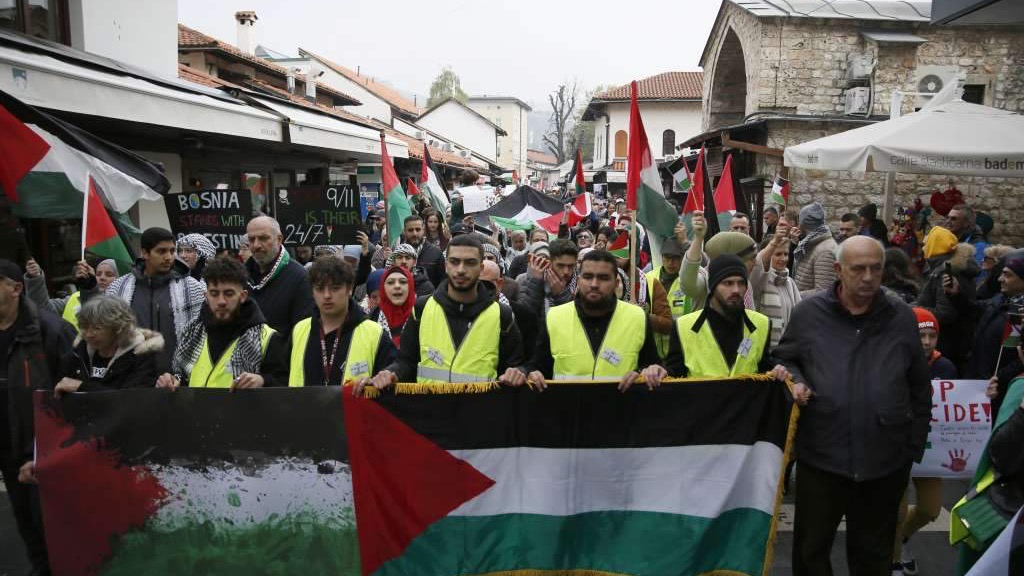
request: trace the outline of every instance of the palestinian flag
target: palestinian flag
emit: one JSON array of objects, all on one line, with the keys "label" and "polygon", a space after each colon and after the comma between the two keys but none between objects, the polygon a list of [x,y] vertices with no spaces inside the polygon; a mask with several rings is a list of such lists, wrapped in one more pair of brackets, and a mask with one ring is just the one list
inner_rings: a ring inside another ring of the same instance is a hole
[{"label": "palestinian flag", "polygon": [[129,151],[92,135],[70,124],[27,105],[6,93],[0,92],[0,174],[0,183],[17,216],[29,218],[80,218],[89,174],[94,179],[106,205],[115,212],[124,213],[141,199],[158,200],[170,189],[170,184],[160,167]]},{"label": "palestinian flag", "polygon": [[678,193],[688,193],[692,185],[692,178],[687,164],[684,159],[681,163],[683,168],[674,173],[673,172],[674,191]]},{"label": "palestinian flag", "polygon": [[1021,318],[1018,316],[1011,316],[1011,319],[1005,324],[1002,347],[1015,348],[1020,346],[1022,342],[1021,333]]},{"label": "palestinian flag", "polygon": [[495,216],[491,216],[490,219],[496,225],[507,230],[522,230],[527,231],[533,229],[534,225],[531,223],[521,223],[514,219],[506,218]]},{"label": "palestinian flag", "polygon": [[417,186],[413,178],[409,177],[406,182],[406,189],[407,197],[411,198],[415,196],[419,196],[421,194],[421,190]]},{"label": "palestinian flag", "polygon": [[583,164],[581,156],[581,150],[578,146],[571,174],[570,181],[574,186],[574,195],[581,195],[586,193],[585,181],[583,169]]},{"label": "palestinian flag", "polygon": [[[570,205],[569,214],[567,224],[570,227],[576,226],[580,222],[588,217],[593,210],[592,205],[592,197],[590,193],[584,192],[575,198]],[[565,209],[535,221],[538,226],[545,229],[551,234],[557,234]]]},{"label": "palestinian flag", "polygon": [[[704,211],[704,205],[705,184],[704,179],[704,149],[703,145],[698,154],[696,166],[691,185],[681,214],[682,220],[686,228],[688,237],[692,240],[693,236],[692,222],[693,216],[695,211]],[[689,170],[684,159],[683,164],[689,178]]]},{"label": "palestinian flag", "polygon": [[37,468],[48,546],[56,576],[164,574],[332,574],[355,576],[360,573],[350,469],[344,434],[341,387],[312,387],[243,391],[179,389],[172,393],[155,389],[124,390],[114,394],[72,394],[55,401],[50,393],[38,392],[36,399]]},{"label": "palestinian flag", "polygon": [[419,187],[426,192],[432,206],[434,206],[442,216],[445,215],[447,210],[450,206],[450,199],[447,192],[442,184],[443,180],[439,175],[436,167],[431,159],[428,146],[424,142],[423,158],[421,164],[421,171],[419,179]]},{"label": "palestinian flag", "polygon": [[776,176],[772,188],[769,203],[776,204],[784,208],[787,206],[790,189],[790,181],[780,176]]},{"label": "palestinian flag", "polygon": [[1024,507],[1009,521],[1006,527],[986,550],[983,556],[975,563],[965,576],[1019,575],[1024,573]]},{"label": "palestinian flag", "polygon": [[82,243],[83,251],[87,250],[97,255],[114,260],[120,273],[127,273],[130,269],[134,260],[118,232],[106,209],[96,188],[96,183],[90,174],[87,178],[87,194],[84,201],[82,219]]},{"label": "palestinian flag", "polygon": [[392,246],[399,244],[404,227],[405,218],[412,215],[412,210],[395,170],[394,164],[388,155],[383,132],[381,132],[381,147],[383,178],[383,196],[386,208],[387,242]]},{"label": "palestinian flag", "polygon": [[726,160],[721,177],[714,193],[714,202],[717,215],[717,222],[721,231],[728,231],[730,228],[730,221],[737,210],[735,200],[735,196],[732,173],[732,156],[730,155]]},{"label": "palestinian flag", "polygon": [[647,576],[714,574],[762,575],[769,565],[787,441],[795,423],[795,411],[784,383],[760,379],[667,383],[653,393],[639,386],[622,395],[615,383],[552,385],[541,395],[525,387],[473,392],[480,385],[402,386],[373,400],[344,395],[363,575],[616,574]]},{"label": "palestinian flag", "polygon": [[622,234],[619,234],[613,242],[606,247],[608,251],[618,258],[623,258],[628,259],[630,255],[629,244],[629,236],[627,232]]}]

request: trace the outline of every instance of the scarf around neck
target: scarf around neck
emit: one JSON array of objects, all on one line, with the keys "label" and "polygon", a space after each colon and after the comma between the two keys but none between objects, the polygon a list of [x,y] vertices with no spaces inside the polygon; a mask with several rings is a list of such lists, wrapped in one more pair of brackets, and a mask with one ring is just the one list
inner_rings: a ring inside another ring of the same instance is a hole
[{"label": "scarf around neck", "polygon": [[799,262],[805,257],[808,250],[811,246],[819,241],[824,236],[831,236],[831,233],[827,225],[823,224],[817,228],[806,236],[801,239],[793,253],[794,262]]},{"label": "scarf around neck", "polygon": [[[379,307],[381,312],[377,322],[388,332],[393,342],[398,346],[400,342],[401,332],[391,333],[391,326],[401,329],[411,314],[416,303],[415,284],[411,273],[403,267],[393,266],[388,268],[382,277],[379,289],[380,299]],[[408,281],[408,294],[404,303],[400,306],[391,302],[386,292],[386,279],[394,273],[401,273]]]},{"label": "scarf around neck", "polygon": [[282,246],[280,249],[280,253],[272,266],[270,271],[258,282],[253,282],[253,290],[258,291],[264,287],[284,269],[290,261],[290,257],[286,249]]}]

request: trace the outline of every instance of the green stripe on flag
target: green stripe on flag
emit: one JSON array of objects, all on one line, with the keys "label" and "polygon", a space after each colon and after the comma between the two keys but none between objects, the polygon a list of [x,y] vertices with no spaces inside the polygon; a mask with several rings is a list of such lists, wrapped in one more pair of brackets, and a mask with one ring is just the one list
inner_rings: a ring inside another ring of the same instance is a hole
[{"label": "green stripe on flag", "polygon": [[82,215],[83,192],[85,181],[80,182],[78,187],[74,186],[64,172],[30,172],[18,184],[19,201],[13,205],[13,212],[20,218],[55,218],[81,219]]},{"label": "green stripe on flag", "polygon": [[514,514],[475,517],[449,516],[433,524],[410,544],[403,555],[384,564],[373,576],[403,576],[411,574],[471,575],[520,569],[547,570],[587,569],[642,576],[663,576],[667,574],[699,574],[716,570],[733,571],[739,574],[762,575],[772,516],[750,508],[726,511],[715,519],[664,513],[604,511],[565,516]]},{"label": "green stripe on flag", "polygon": [[404,227],[404,222],[405,218],[412,215],[411,207],[405,194],[400,185],[385,193],[387,205],[387,213],[386,217],[388,233],[388,243],[393,246],[399,243]]},{"label": "green stripe on flag", "polygon": [[530,230],[535,227],[532,222],[522,223],[514,219],[491,216],[491,220],[497,225],[508,230]]},{"label": "green stripe on flag", "polygon": [[119,273],[124,274],[130,271],[133,264],[133,262],[127,249],[120,237],[114,236],[109,239],[89,247],[87,251],[102,257],[115,260]]}]

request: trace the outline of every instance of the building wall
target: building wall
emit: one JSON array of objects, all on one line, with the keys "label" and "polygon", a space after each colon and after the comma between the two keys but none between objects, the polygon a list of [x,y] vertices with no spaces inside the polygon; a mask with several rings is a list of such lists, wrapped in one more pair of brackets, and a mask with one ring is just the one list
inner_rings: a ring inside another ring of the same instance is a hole
[{"label": "building wall", "polygon": [[454,102],[447,102],[433,111],[427,116],[420,118],[417,123],[434,132],[452,140],[456,144],[467,147],[473,151],[491,160],[496,159],[496,133],[494,127],[461,106]]},{"label": "building wall", "polygon": [[346,111],[366,117],[375,119],[391,125],[392,110],[389,104],[359,84],[325,66],[318,64],[319,69],[324,70],[325,74],[319,78],[320,82],[324,83],[362,102],[361,106],[349,106],[344,108]]},{"label": "building wall", "polygon": [[149,0],[137,2],[127,2],[116,0],[69,0],[69,19],[72,47],[139,67],[157,75],[169,78],[177,78],[177,0]]},{"label": "building wall", "polygon": [[[701,133],[702,107],[700,102],[640,102],[639,106],[653,158],[658,158],[662,156],[663,131],[670,129],[675,131],[674,146]],[[613,160],[617,157],[615,149],[615,135],[619,130],[629,133],[629,103],[615,103],[606,105],[607,116],[609,160]],[[604,145],[598,146],[595,141],[594,166],[604,165],[604,156],[597,155],[604,150]],[[596,137],[604,138],[606,126],[604,121],[595,122]]]},{"label": "building wall", "polygon": [[[171,186],[168,194],[175,194],[183,191],[183,173],[181,156],[177,154],[142,151],[135,151],[141,156],[151,161],[163,164],[166,174]],[[163,200],[152,201],[146,200],[140,200],[138,204],[139,211],[138,220],[140,229],[144,230],[151,227],[159,227],[170,229],[168,217]]]},{"label": "building wall", "polygon": [[471,100],[467,101],[467,106],[489,119],[507,132],[508,136],[498,136],[497,164],[511,170],[516,170],[521,174],[525,174],[526,170],[528,141],[528,111],[515,101],[511,100]]}]

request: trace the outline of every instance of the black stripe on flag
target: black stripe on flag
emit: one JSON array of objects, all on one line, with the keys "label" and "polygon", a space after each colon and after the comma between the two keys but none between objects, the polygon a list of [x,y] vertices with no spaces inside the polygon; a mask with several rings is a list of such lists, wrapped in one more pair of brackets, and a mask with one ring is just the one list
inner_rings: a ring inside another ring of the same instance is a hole
[{"label": "black stripe on flag", "polygon": [[340,387],[307,387],[303,388],[274,388],[236,391],[181,388],[172,392],[160,389],[134,389],[115,392],[96,392],[66,395],[59,402],[46,393],[41,398],[50,408],[58,410],[65,421],[73,427],[72,441],[98,440],[107,448],[115,450],[126,464],[154,463],[166,464],[176,459],[196,463],[236,462],[250,458],[287,456],[311,458],[315,461],[331,460],[348,461],[341,395],[343,391]]},{"label": "black stripe on flag", "polygon": [[784,449],[792,402],[786,386],[779,382],[736,380],[663,385],[652,392],[638,385],[624,394],[619,392],[615,384],[553,385],[540,394],[527,388],[503,388],[495,392],[474,394],[390,394],[385,391],[377,401],[387,410],[419,433],[447,450],[513,447],[560,448],[624,448],[724,444],[751,445],[759,441],[770,442]]}]

